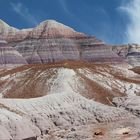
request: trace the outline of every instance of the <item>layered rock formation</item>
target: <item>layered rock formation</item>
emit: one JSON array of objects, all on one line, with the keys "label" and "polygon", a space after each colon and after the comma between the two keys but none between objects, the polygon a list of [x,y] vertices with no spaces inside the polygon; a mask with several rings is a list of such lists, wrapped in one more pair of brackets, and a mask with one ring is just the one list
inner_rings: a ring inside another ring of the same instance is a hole
[{"label": "layered rock formation", "polygon": [[[12,32],[2,32],[0,36],[0,38],[4,39],[21,54],[26,60],[29,64],[40,63],[48,63],[66,60],[81,60],[94,62],[99,63],[122,63],[123,59],[113,52],[111,47],[107,45],[103,42],[94,37],[85,35],[86,34],[76,32],[71,28],[55,21],[53,20],[43,21],[40,25],[32,29],[19,30],[15,30]],[[11,26],[11,31],[14,29]]]},{"label": "layered rock formation", "polygon": [[125,61],[134,66],[140,66],[140,45],[134,44],[128,44],[130,45],[115,46],[112,47],[113,51],[117,53],[118,55],[124,59],[125,59]]},{"label": "layered rock formation", "polygon": [[16,65],[20,64],[19,65],[23,64],[27,64],[25,59],[20,55],[18,51],[16,51],[16,49],[8,45],[6,41],[2,40],[0,40],[0,66],[6,66],[12,64],[12,65]]},{"label": "layered rock formation", "polygon": [[17,29],[13,27],[11,27],[6,23],[0,19],[0,35],[5,36],[11,35],[15,35],[18,30],[19,29]]}]

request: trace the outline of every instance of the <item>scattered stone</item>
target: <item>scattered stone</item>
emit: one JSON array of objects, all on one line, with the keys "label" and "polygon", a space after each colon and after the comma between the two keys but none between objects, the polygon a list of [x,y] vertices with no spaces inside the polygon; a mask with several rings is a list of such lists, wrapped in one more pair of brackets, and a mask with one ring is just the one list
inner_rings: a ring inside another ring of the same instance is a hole
[{"label": "scattered stone", "polygon": [[73,128],[71,128],[71,131],[75,131],[75,129]]},{"label": "scattered stone", "polygon": [[99,136],[101,136],[105,134],[101,131],[99,130],[95,132],[94,131],[94,135]]}]

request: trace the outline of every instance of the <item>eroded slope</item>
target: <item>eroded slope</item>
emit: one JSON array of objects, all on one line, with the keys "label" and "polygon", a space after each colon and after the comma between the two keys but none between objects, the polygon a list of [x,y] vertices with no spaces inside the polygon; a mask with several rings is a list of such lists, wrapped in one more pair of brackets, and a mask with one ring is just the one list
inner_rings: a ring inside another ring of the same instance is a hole
[{"label": "eroded slope", "polygon": [[1,86],[0,88],[1,96],[5,98],[33,98],[55,93],[65,93],[67,92],[78,93],[88,98],[105,103],[109,103],[112,98],[117,96],[134,95],[139,93],[140,89],[140,82],[139,78],[140,76],[132,71],[127,69],[128,68],[116,67],[107,65],[103,65],[93,64],[81,62],[70,62],[65,62],[46,65],[27,65],[12,69],[5,71],[1,71],[0,77],[0,82]]},{"label": "eroded slope", "polygon": [[72,140],[83,139],[87,140],[91,139],[104,140],[119,140],[123,139],[128,140],[139,139],[139,128],[140,120],[138,116],[128,110],[114,106],[114,101],[112,104],[112,99],[115,97],[123,98],[122,96],[134,97],[140,93],[140,85],[139,74],[134,72],[126,67],[106,65],[104,64],[96,64],[78,61],[77,62],[65,61],[63,62],[44,65],[26,65],[15,68],[6,68],[0,70],[0,91],[1,95],[0,104],[0,139],[8,140],[13,139],[15,140],[20,139],[33,138],[39,140],[41,139],[46,140],[58,140],[65,139]]}]

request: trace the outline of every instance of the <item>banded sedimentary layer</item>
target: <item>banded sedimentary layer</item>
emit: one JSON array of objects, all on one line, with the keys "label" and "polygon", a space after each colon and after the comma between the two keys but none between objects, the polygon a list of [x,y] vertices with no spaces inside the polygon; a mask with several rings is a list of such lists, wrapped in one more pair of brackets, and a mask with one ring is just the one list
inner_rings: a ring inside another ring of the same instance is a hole
[{"label": "banded sedimentary layer", "polygon": [[140,66],[140,45],[136,44],[127,44],[129,45],[116,46],[112,46],[113,51],[117,53],[118,55],[119,56],[123,58],[126,62],[134,66]]},{"label": "banded sedimentary layer", "polygon": [[107,45],[102,41],[92,36],[88,36],[82,33],[77,32],[71,28],[55,21],[53,20],[49,20],[41,23],[41,24],[34,28],[30,29],[19,30],[12,27],[9,29],[11,27],[6,24],[5,26],[4,22],[1,26],[8,27],[7,31],[1,31],[0,38],[1,38],[7,41],[9,45],[15,48],[26,60],[29,64],[42,63],[48,63],[61,61],[66,60],[81,60],[99,63],[122,63],[123,59],[114,52],[112,51],[112,47],[108,45]]},{"label": "banded sedimentary layer", "polygon": [[4,40],[0,40],[0,66],[6,66],[11,64],[14,65],[14,64],[16,65],[20,64],[19,65],[23,64],[27,64],[26,60],[25,60],[19,52],[14,48],[8,45],[6,41]]}]

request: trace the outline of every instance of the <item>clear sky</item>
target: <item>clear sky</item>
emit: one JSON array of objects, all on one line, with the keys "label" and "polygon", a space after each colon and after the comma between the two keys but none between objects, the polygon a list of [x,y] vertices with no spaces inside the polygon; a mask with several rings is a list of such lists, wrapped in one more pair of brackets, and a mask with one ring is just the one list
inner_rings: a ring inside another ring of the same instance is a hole
[{"label": "clear sky", "polygon": [[99,38],[106,42],[111,44],[136,43],[140,43],[140,0],[0,0],[0,19],[1,19],[8,23],[8,24],[17,28],[27,28],[34,27],[42,21],[49,19],[53,19],[58,21],[71,27],[80,32],[83,32],[90,35],[94,35]]}]

